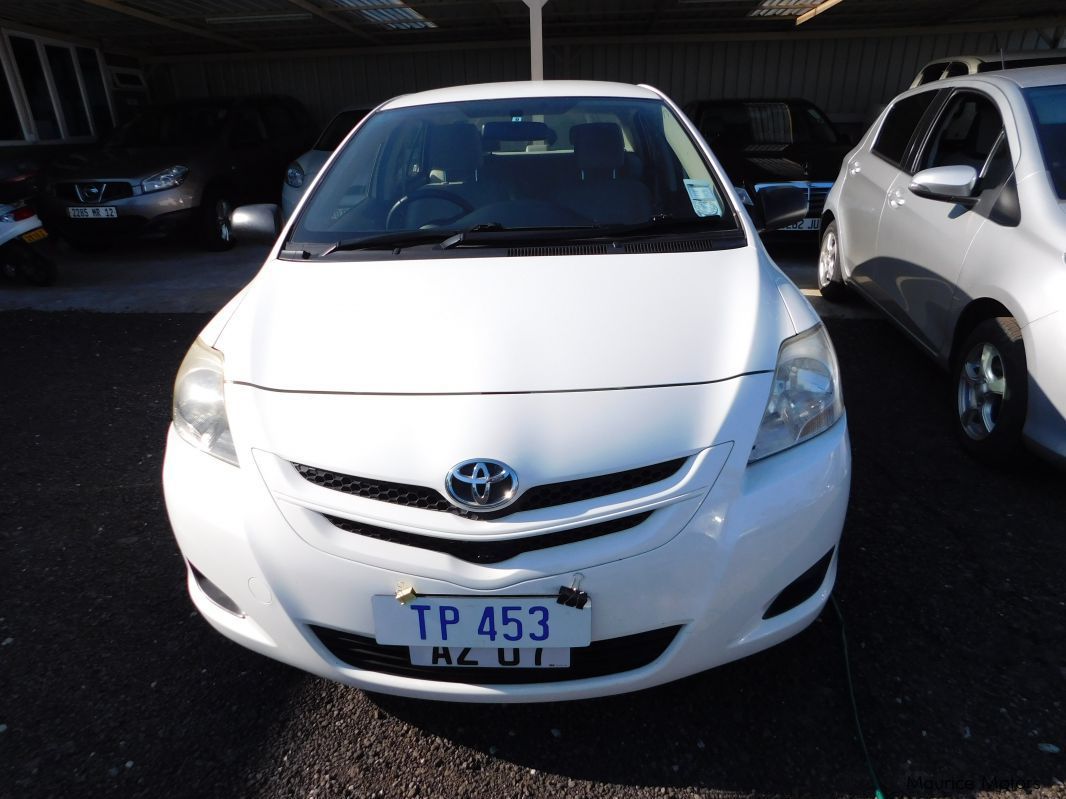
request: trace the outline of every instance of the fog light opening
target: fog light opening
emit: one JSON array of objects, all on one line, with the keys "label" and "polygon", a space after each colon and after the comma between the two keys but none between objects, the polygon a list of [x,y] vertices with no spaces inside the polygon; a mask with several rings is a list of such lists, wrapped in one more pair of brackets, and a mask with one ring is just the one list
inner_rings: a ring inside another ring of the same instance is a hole
[{"label": "fog light opening", "polygon": [[798,606],[815,594],[823,583],[830,564],[835,551],[835,546],[815,564],[782,590],[773,601],[764,614],[763,619],[768,619],[782,614]]},{"label": "fog light opening", "polygon": [[224,592],[193,565],[186,562],[199,587],[212,602],[224,610],[236,616],[243,618],[245,615],[236,603]]}]

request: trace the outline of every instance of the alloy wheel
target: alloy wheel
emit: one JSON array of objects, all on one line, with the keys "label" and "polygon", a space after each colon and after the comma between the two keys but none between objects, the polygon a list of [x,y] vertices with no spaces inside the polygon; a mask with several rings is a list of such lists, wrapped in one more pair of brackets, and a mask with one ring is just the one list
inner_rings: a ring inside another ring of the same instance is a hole
[{"label": "alloy wheel", "polygon": [[834,279],[837,273],[837,263],[838,245],[835,230],[828,230],[823,237],[819,255],[818,271],[819,287],[828,286]]},{"label": "alloy wheel", "polygon": [[963,361],[959,374],[957,405],[961,427],[970,438],[978,441],[987,438],[995,430],[1007,391],[1007,384],[1003,357],[997,347],[987,341],[972,347]]}]

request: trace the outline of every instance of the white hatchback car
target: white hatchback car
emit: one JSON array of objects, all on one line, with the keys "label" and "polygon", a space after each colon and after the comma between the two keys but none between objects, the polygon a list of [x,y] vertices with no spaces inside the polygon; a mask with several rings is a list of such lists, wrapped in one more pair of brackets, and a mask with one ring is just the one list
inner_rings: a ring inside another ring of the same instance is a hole
[{"label": "white hatchback car", "polygon": [[1010,456],[1023,440],[1053,460],[1066,458],[1066,263],[1066,66],[1048,66],[943,80],[902,94],[890,105],[847,158],[825,205],[818,283],[827,299],[841,298],[846,283],[879,307],[935,359],[950,370],[952,411],[961,442],[974,454],[996,461]]},{"label": "white hatchback car", "polygon": [[[593,82],[529,82],[444,89],[398,98],[371,114],[324,167],[256,278],[202,332],[178,372],[164,473],[167,508],[188,568],[188,589],[197,608],[219,631],[249,648],[331,679],[383,693],[466,701],[547,701],[620,693],[670,681],[764,649],[799,632],[819,614],[833,585],[850,481],[850,453],[836,357],[824,328],[806,300],[772,263],[704,141],[671,101],[652,88]],[[807,210],[803,193],[788,188],[760,199],[763,227],[791,224]],[[236,212],[235,232],[272,227],[272,207]],[[373,166],[367,191],[353,203],[350,182],[369,160]]]}]

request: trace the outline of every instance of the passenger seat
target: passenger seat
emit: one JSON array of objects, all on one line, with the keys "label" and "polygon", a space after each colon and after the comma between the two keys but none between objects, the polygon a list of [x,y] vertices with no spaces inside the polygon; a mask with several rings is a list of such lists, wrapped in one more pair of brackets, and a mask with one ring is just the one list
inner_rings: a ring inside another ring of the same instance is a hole
[{"label": "passenger seat", "polygon": [[628,224],[646,221],[651,217],[651,195],[643,182],[625,176],[626,156],[621,128],[617,124],[608,122],[575,125],[570,130],[570,140],[573,144],[578,174],[564,182],[559,193],[559,202],[596,224]]}]

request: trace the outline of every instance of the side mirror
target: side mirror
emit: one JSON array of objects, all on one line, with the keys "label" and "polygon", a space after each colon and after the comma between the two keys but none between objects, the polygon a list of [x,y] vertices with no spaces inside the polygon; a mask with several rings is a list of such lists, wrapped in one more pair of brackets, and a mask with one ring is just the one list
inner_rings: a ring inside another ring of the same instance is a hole
[{"label": "side mirror", "polygon": [[230,227],[234,240],[252,242],[273,242],[276,238],[280,229],[279,207],[274,204],[254,204],[236,207],[230,214]]},{"label": "side mirror", "polygon": [[974,167],[966,165],[951,165],[926,169],[915,174],[909,187],[910,191],[917,196],[933,200],[955,203],[971,206],[976,202],[973,193],[979,175]]},{"label": "side mirror", "polygon": [[759,233],[780,229],[801,221],[806,217],[809,208],[807,191],[795,186],[768,186],[757,192],[757,203],[761,211],[762,223]]}]

